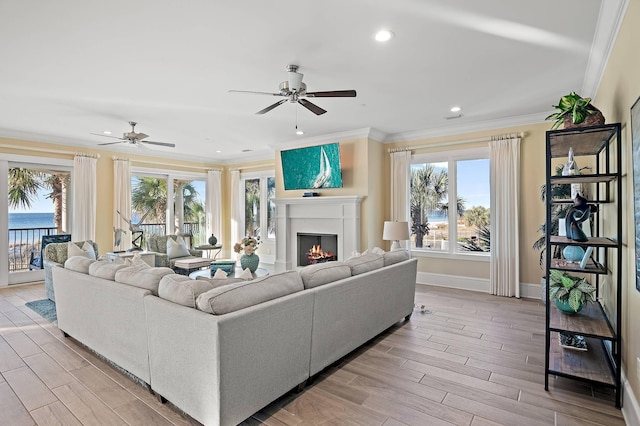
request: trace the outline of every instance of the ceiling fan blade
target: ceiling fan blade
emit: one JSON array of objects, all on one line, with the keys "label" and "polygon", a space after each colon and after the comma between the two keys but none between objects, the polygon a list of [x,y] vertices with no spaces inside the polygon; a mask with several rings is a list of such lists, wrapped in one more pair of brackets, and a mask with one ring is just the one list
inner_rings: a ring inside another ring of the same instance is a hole
[{"label": "ceiling fan blade", "polygon": [[121,143],[126,142],[125,140],[121,140],[117,142],[99,143],[101,144],[97,144],[101,146],[108,145],[118,144]]},{"label": "ceiling fan blade", "polygon": [[149,135],[142,133],[137,133],[134,138],[135,139],[139,141],[148,137],[149,137]]},{"label": "ceiling fan blade", "polygon": [[229,93],[249,94],[257,94],[273,96],[284,96],[279,93],[262,92],[254,91],[234,90],[229,90]]},{"label": "ceiling fan blade", "polygon": [[329,91],[311,92],[307,92],[305,96],[310,97],[356,97],[356,90],[341,90],[337,91]]},{"label": "ceiling fan blade", "polygon": [[175,147],[175,144],[171,143],[159,142],[153,141],[149,141],[139,140],[138,142],[145,144],[149,144],[161,146],[171,147]]},{"label": "ceiling fan blade", "polygon": [[298,99],[298,103],[309,110],[317,115],[321,115],[327,112],[327,111],[316,105],[304,99]]},{"label": "ceiling fan blade", "polygon": [[103,134],[91,133],[89,134],[103,137],[118,139],[122,141],[122,138],[108,135]]},{"label": "ceiling fan blade", "polygon": [[285,102],[287,102],[287,99],[283,99],[257,112],[256,111],[256,115],[260,115],[270,111],[280,105]]}]

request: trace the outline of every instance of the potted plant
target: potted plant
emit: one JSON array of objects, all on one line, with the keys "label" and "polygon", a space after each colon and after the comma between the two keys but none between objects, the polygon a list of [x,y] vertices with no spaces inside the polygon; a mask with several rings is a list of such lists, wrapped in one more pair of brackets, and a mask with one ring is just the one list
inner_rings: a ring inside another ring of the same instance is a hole
[{"label": "potted plant", "polygon": [[560,111],[546,117],[546,120],[556,120],[551,129],[555,130],[563,123],[565,128],[587,126],[600,125],[604,124],[605,120],[603,115],[596,107],[591,104],[591,98],[584,98],[572,91],[569,95],[562,96],[557,106],[552,106]]},{"label": "potted plant", "polygon": [[582,278],[552,268],[549,272],[549,295],[556,305],[562,312],[569,313],[576,313],[580,311],[586,302],[591,301],[595,301],[595,294],[596,288],[588,282],[586,278]]}]

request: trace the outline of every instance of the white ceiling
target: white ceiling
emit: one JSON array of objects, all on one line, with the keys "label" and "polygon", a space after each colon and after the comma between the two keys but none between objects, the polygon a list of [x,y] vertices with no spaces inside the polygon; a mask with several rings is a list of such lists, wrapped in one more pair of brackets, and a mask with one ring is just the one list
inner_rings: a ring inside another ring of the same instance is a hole
[{"label": "white ceiling", "polygon": [[[541,122],[561,96],[572,89],[587,97],[594,94],[626,0],[458,0],[445,2],[440,0],[295,0],[191,1],[115,0],[92,2],[80,0],[36,1],[0,1],[0,136],[94,148],[110,140],[89,134],[110,130],[117,136],[130,129],[126,121],[138,121],[137,131],[150,135],[149,140],[175,143],[177,148],[152,147],[154,155],[222,163],[273,155],[273,147],[299,144],[322,136],[368,128],[375,129],[378,139],[390,141],[426,132],[450,132],[503,123]],[[296,104],[286,103],[262,116],[254,113],[281,98],[227,93],[231,89],[277,92],[279,83],[286,80],[286,64],[298,64],[309,91],[356,89],[358,97],[310,99],[329,112],[319,117]],[[380,28],[390,28],[396,36],[385,45],[373,41],[373,33]],[[454,104],[463,107],[464,118],[445,120]],[[130,152],[134,148],[123,144],[108,147],[115,151]],[[306,132],[303,137],[295,136],[296,112],[298,125]]]}]

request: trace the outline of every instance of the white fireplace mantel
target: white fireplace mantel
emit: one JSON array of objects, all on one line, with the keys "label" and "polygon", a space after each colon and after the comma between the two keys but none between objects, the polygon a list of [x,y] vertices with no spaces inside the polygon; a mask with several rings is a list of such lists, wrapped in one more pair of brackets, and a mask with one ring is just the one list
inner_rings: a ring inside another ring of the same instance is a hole
[{"label": "white fireplace mantel", "polygon": [[314,233],[337,234],[338,260],[344,260],[351,256],[352,252],[360,250],[360,206],[363,196],[318,196],[320,197],[280,198],[273,200],[276,205],[277,236],[276,249],[276,257],[274,268],[276,272],[295,269],[297,265],[297,233]]}]

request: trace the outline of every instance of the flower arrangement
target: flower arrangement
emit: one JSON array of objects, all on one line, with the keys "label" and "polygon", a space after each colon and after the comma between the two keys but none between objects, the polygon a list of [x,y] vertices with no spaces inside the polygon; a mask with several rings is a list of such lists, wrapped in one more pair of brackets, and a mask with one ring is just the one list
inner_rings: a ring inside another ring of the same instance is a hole
[{"label": "flower arrangement", "polygon": [[250,236],[246,236],[239,242],[235,244],[233,248],[235,253],[239,253],[243,250],[245,254],[250,255],[254,253],[258,246],[261,242],[259,238],[255,238]]}]

